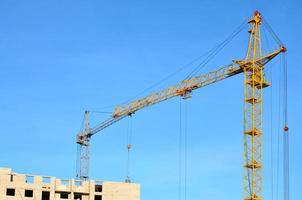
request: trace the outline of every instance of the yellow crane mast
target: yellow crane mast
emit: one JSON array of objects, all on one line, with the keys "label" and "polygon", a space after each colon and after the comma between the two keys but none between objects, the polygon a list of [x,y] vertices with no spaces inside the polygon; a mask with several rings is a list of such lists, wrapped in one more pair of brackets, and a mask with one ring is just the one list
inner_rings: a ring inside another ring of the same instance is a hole
[{"label": "yellow crane mast", "polygon": [[85,111],[85,127],[81,132],[77,134],[77,139],[76,141],[79,146],[79,152],[78,156],[79,166],[77,173],[77,177],[83,180],[89,179],[89,152],[90,140],[92,136],[109,126],[122,119],[133,114],[137,111],[150,106],[172,98],[177,96],[181,96],[185,99],[191,97],[192,91],[220,81],[238,74],[244,73],[244,200],[262,200],[262,89],[269,86],[269,83],[265,80],[263,68],[271,60],[279,54],[286,51],[286,47],[282,46],[278,49],[266,55],[262,55],[260,31],[261,19],[261,15],[257,10],[248,22],[252,28],[248,31],[250,35],[246,58],[243,60],[233,60],[232,64],[226,66],[214,71],[181,81],[179,84],[170,87],[124,105],[117,106],[112,113],[111,117],[91,129],[89,126],[88,117],[89,112]]},{"label": "yellow crane mast", "polygon": [[263,63],[254,61],[262,57],[260,31],[261,17],[260,13],[256,11],[253,18],[249,22],[252,27],[250,31],[250,36],[248,48],[245,62],[250,64],[244,66],[244,200],[262,200],[262,89],[270,85],[264,80]]}]

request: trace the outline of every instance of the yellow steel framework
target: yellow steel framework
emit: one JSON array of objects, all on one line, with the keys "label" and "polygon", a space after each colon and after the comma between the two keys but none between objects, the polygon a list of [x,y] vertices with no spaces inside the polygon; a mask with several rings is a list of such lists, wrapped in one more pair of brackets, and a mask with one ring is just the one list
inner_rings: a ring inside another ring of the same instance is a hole
[{"label": "yellow steel framework", "polygon": [[265,65],[280,53],[287,50],[282,46],[274,52],[262,56],[260,33],[261,15],[257,10],[249,21],[251,28],[249,31],[250,35],[247,52],[245,60],[234,60],[232,64],[215,71],[188,79],[186,79],[175,85],[124,105],[117,106],[113,112],[111,117],[93,128],[89,128],[88,119],[88,113],[84,113],[87,119],[85,129],[80,132],[77,136],[77,142],[80,147],[80,152],[79,156],[80,166],[78,177],[82,179],[88,179],[89,154],[90,138],[95,134],[122,119],[133,114],[137,111],[177,96],[181,96],[185,99],[191,97],[191,92],[195,90],[217,82],[241,73],[244,73],[244,200],[262,200],[262,89],[270,85],[265,79],[263,70]]},{"label": "yellow steel framework", "polygon": [[244,200],[262,200],[262,89],[269,85],[264,80],[263,66],[261,62],[256,63],[255,60],[261,59],[262,55],[261,46],[260,27],[261,23],[261,17],[259,12],[255,12],[254,17],[249,22],[251,26],[249,43],[245,62],[251,64],[245,65],[244,70]]}]

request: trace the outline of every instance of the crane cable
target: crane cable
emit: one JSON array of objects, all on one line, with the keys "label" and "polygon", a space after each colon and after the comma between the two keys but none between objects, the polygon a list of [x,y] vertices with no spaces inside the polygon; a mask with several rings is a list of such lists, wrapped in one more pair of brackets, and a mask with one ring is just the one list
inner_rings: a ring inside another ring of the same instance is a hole
[{"label": "crane cable", "polygon": [[179,158],[178,162],[179,166],[178,182],[178,199],[181,200],[182,198],[182,100],[183,99],[179,98],[180,99],[179,104],[179,145],[178,143],[179,147]]},{"label": "crane cable", "polygon": [[282,94],[281,90],[282,70],[282,59],[280,56],[279,74],[278,95],[278,117],[277,121],[278,123],[277,142],[277,169],[276,180],[277,178],[276,187],[276,199],[278,200],[279,198],[279,184],[280,164],[280,144],[281,126],[280,128],[281,120],[281,98]]},{"label": "crane cable", "polygon": [[281,40],[273,30],[272,28],[263,16],[262,17],[263,23],[265,28],[267,28],[267,29],[270,33],[275,41],[278,45],[283,45],[282,41]]},{"label": "crane cable", "polygon": [[289,200],[289,153],[289,136],[288,119],[287,100],[287,65],[286,54],[285,52],[282,56],[283,60],[283,107],[283,118],[284,122],[283,127],[283,170],[284,192],[284,200]]},{"label": "crane cable", "polygon": [[[279,167],[280,157],[279,159],[280,147],[281,123],[281,119],[283,119],[283,190],[284,200],[289,200],[289,144],[289,134],[288,121],[287,98],[287,67],[286,52],[284,52],[280,58],[279,86],[278,119],[278,133],[277,156],[277,177],[276,196],[277,200],[278,200],[279,196]],[[264,18],[263,17],[264,26],[269,32],[272,36],[275,41],[278,45],[283,46],[283,43]]]},{"label": "crane cable", "polygon": [[[271,199],[274,200],[274,155],[273,138],[273,134],[274,130],[273,125],[273,89],[274,88],[270,87],[270,153],[271,159],[270,157],[271,163],[270,165],[271,169],[270,171],[271,175]],[[270,72],[271,84],[273,84],[273,77],[272,68],[270,68]]]},{"label": "crane cable", "polygon": [[[288,167],[289,163],[288,158],[288,135],[287,112],[287,65],[285,57],[285,53],[280,56],[279,80],[279,84],[278,88],[279,90],[278,105],[278,124],[277,147],[277,166],[276,189],[276,199],[279,200],[279,189],[280,167],[280,143],[281,129],[282,119],[284,120],[283,125],[283,132],[284,130],[283,139],[283,178],[284,200],[289,200],[289,171]],[[264,28],[270,33],[272,37],[279,46],[283,46],[283,43],[264,18],[263,19]],[[283,110],[283,115],[282,113]]]},{"label": "crane cable", "polygon": [[[280,160],[279,156],[280,150],[280,142],[281,130],[283,130],[283,199],[285,200],[289,200],[289,177],[290,179],[289,172],[289,135],[288,120],[287,99],[287,65],[286,54],[283,54],[280,58],[280,62],[279,91],[279,103],[278,132],[278,158],[277,164],[278,162],[277,169],[277,200],[279,197],[279,182],[280,166],[279,168]],[[283,120],[283,129],[279,126],[282,125],[281,120]]]},{"label": "crane cable", "polygon": [[184,122],[184,196],[185,200],[187,199],[187,139],[188,141],[187,136],[187,120],[188,116],[187,111],[187,101],[185,101],[184,110],[184,119],[185,117]]},{"label": "crane cable", "polygon": [[132,147],[132,131],[133,127],[132,122],[133,124],[132,119],[132,115],[130,115],[130,117],[128,121],[127,133],[125,134],[127,135],[126,138],[127,155],[127,159],[126,172],[126,177],[125,182],[127,183],[131,183],[130,174],[130,155]]},{"label": "crane cable", "polygon": [[[269,92],[269,97],[270,105],[269,103],[270,117],[269,116],[270,123],[270,160],[271,164],[270,162],[271,184],[271,200],[274,200],[274,155],[273,136],[274,131],[273,124],[273,84],[273,74],[272,65],[271,63],[267,63],[268,66],[265,71],[266,73],[266,70],[269,70],[270,81],[271,85]],[[268,39],[267,32],[267,31],[264,26],[263,29],[263,31],[268,50],[271,52],[271,48],[270,43]]]},{"label": "crane cable", "polygon": [[154,84],[146,88],[141,91],[136,95],[129,99],[119,104],[123,104],[133,100],[139,96],[164,82],[189,66],[195,63],[200,59],[206,55],[205,59],[200,62],[189,74],[185,79],[191,78],[195,75],[212,59],[231,41],[237,35],[244,29],[244,25],[246,24],[246,20],[244,20],[244,22],[238,27],[222,42],[203,54],[197,57],[191,61],[184,65],[180,67],[175,71],[165,77]]},{"label": "crane cable", "polygon": [[194,68],[190,74],[186,77],[186,79],[191,78],[196,75],[196,74],[200,72],[201,69],[205,67],[206,63],[207,64],[227,45],[245,28],[247,19],[246,21],[246,18],[229,36],[222,42],[216,46],[211,50],[209,54],[198,66]]},{"label": "crane cable", "polygon": [[[193,77],[195,75],[211,60],[228,44],[232,41],[232,39],[240,33],[244,28],[247,19],[245,19],[243,23],[238,27],[222,42],[203,54],[199,56],[182,66],[177,69],[176,70],[152,85],[142,90],[135,95],[128,99],[117,104],[124,104],[134,100],[136,98],[164,82],[177,74],[182,71],[189,66],[195,63],[199,60],[205,56],[205,59],[198,64],[188,75],[186,79]],[[110,106],[105,106],[100,109],[115,107],[114,106],[114,105],[108,105]]]},{"label": "crane cable", "polygon": [[188,122],[187,117],[188,119],[187,106],[187,102],[185,101],[183,106],[182,103],[183,99],[181,98],[180,97],[179,108],[180,112],[179,113],[179,164],[179,177],[178,196],[179,200],[181,200],[183,196],[185,200],[187,199],[187,167],[188,163],[187,154],[187,140],[188,142],[187,133],[187,127]]}]

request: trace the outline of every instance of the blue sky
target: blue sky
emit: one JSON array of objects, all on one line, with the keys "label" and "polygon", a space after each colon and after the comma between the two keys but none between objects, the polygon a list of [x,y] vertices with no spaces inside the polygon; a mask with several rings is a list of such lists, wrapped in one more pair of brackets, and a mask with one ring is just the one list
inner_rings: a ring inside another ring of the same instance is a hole
[{"label": "blue sky", "polygon": [[[0,85],[1,131],[0,166],[11,167],[15,172],[48,175],[72,179],[75,175],[76,152],[75,137],[81,126],[84,110],[111,111],[114,106],[131,98],[221,42],[255,10],[260,10],[288,49],[288,55],[289,100],[291,197],[296,200],[302,196],[300,182],[302,176],[301,169],[302,159],[300,114],[302,110],[301,77],[302,71],[299,62],[302,30],[300,26],[302,17],[301,11],[302,5],[301,1],[86,1],[30,1],[5,0],[0,2],[0,64],[1,68]],[[188,199],[242,199],[243,149],[242,131],[243,123],[243,81],[240,75],[194,92],[193,98],[185,102],[181,101],[177,98],[138,112],[133,118],[133,151],[131,155],[131,176],[133,181],[141,184],[143,200],[160,199],[174,199],[178,197],[179,161],[179,105],[187,106],[188,119],[187,142],[188,147],[187,190]],[[91,178],[105,180],[124,181],[126,174],[126,138],[128,119],[124,120],[93,137],[91,149]],[[282,136],[278,132],[278,81],[280,64],[278,58],[268,66],[273,72],[271,89],[264,91],[264,175],[264,196],[267,200],[272,198],[271,165],[273,160],[274,196],[276,198],[277,176],[281,192],[281,166],[277,174],[278,140]],[[248,35],[244,30],[238,37],[210,62],[201,72],[207,72],[230,63],[232,59],[244,58]],[[166,81],[143,94],[174,84],[185,77],[195,66],[191,65]],[[92,124],[97,124],[109,115],[91,114]],[[273,121],[273,159],[270,155],[271,145],[270,121]],[[273,120],[270,119],[270,97],[271,93],[273,98]],[[266,45],[267,49],[274,47],[268,38]]]}]

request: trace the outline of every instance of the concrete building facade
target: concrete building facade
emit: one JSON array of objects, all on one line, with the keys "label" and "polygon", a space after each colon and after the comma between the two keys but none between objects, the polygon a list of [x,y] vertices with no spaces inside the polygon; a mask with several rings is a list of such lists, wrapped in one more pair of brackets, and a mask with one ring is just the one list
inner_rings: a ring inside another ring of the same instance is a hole
[{"label": "concrete building facade", "polygon": [[75,180],[73,179],[65,180],[50,176],[40,176],[14,173],[10,168],[0,168],[0,200],[140,200],[140,184],[119,182],[101,181],[96,181],[92,180],[86,181]]}]

